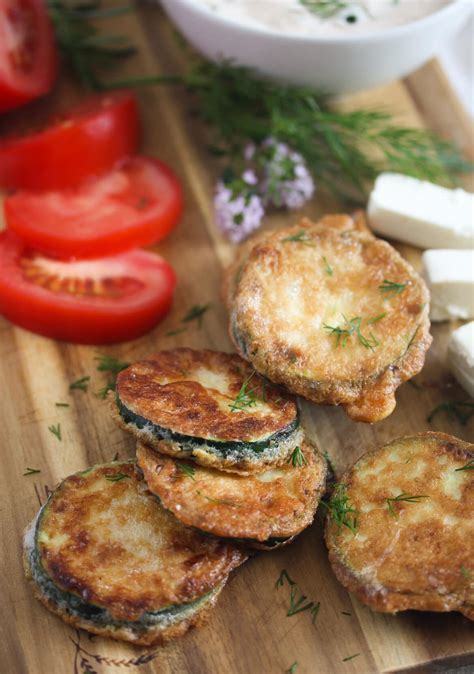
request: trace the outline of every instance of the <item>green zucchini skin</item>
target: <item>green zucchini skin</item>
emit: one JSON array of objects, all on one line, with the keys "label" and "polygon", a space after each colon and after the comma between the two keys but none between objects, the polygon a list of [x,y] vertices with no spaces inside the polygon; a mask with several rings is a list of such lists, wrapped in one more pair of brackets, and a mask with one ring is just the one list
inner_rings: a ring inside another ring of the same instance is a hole
[{"label": "green zucchini skin", "polygon": [[116,395],[116,402],[120,416],[125,424],[132,424],[140,430],[145,430],[150,433],[158,440],[163,440],[175,442],[179,444],[184,454],[192,455],[196,448],[205,446],[219,457],[224,459],[230,456],[236,460],[248,458],[249,454],[273,454],[281,444],[287,441],[300,429],[299,412],[294,421],[285,428],[269,436],[263,440],[254,442],[232,441],[221,441],[214,439],[208,439],[184,435],[158,425],[129,409]]}]

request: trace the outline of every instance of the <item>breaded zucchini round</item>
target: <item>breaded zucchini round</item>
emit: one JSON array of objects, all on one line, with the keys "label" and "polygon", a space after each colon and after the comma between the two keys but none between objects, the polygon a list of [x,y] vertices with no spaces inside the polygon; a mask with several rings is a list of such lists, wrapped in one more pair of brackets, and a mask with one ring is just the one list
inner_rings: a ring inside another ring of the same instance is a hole
[{"label": "breaded zucchini round", "polygon": [[145,443],[170,456],[191,458],[199,464],[245,474],[261,471],[284,462],[302,438],[296,399],[278,387],[268,383],[237,355],[204,350],[183,348],[158,353],[132,365],[118,375],[113,415],[119,425]]},{"label": "breaded zucchini round", "polygon": [[331,498],[325,535],[332,567],[339,581],[362,601],[376,611],[393,613],[410,609],[432,611],[459,611],[472,620],[474,616],[474,451],[474,445],[445,434],[428,432],[395,440],[361,457],[342,479]]},{"label": "breaded zucchini round", "polygon": [[238,351],[263,375],[293,392],[321,404],[342,405],[350,417],[358,421],[373,422],[383,419],[394,410],[396,387],[420,371],[431,340],[429,333],[429,294],[424,282],[409,264],[387,243],[376,238],[357,221],[342,216],[327,216],[317,224],[304,219],[301,224],[269,233],[231,267],[225,283],[225,291],[230,309],[230,333]]},{"label": "breaded zucchini round", "polygon": [[238,539],[248,545],[265,543],[264,548],[275,547],[298,534],[311,523],[325,486],[326,460],[305,440],[290,456],[286,464],[258,474],[246,476],[220,472],[212,468],[198,466],[190,462],[180,462],[161,455],[153,449],[139,443],[137,447],[137,462],[152,493],[158,496],[163,506],[174,514],[183,523],[219,537]]},{"label": "breaded zucchini round", "polygon": [[245,559],[243,553],[228,543],[207,537],[183,525],[159,504],[136,474],[133,461],[100,465],[66,478],[51,495],[25,534],[24,545],[24,559],[26,575],[33,582],[36,597],[49,609],[71,625],[98,634],[143,645],[156,644],[184,634],[190,627],[201,622],[214,603],[230,572]]}]

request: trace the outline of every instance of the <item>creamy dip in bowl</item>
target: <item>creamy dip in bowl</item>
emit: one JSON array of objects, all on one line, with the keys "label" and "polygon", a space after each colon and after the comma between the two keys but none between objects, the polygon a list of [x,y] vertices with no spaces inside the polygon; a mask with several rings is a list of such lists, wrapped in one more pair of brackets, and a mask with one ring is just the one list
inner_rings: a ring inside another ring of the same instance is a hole
[{"label": "creamy dip in bowl", "polygon": [[431,58],[462,25],[469,15],[472,5],[470,0],[328,0],[323,3],[317,0],[161,0],[161,4],[189,41],[208,58],[215,60],[226,58],[238,64],[251,67],[263,74],[285,81],[311,85],[336,94],[360,90],[405,76]]}]

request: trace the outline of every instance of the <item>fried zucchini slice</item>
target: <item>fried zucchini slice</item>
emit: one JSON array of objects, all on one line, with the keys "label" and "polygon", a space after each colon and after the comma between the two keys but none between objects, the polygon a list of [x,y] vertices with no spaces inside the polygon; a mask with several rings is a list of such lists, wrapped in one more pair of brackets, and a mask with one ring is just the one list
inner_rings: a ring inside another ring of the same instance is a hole
[{"label": "fried zucchini slice", "polygon": [[175,461],[140,443],[137,447],[137,461],[150,491],[158,496],[163,506],[170,511],[184,524],[220,537],[237,539],[249,545],[257,543],[259,548],[270,549],[297,535],[312,522],[318,504],[325,487],[326,463],[323,457],[305,440],[290,456],[286,463],[276,468],[250,476],[225,473],[188,462]]},{"label": "fried zucchini slice", "polygon": [[329,503],[329,513],[325,533],[331,565],[339,581],[362,601],[376,611],[393,613],[410,609],[430,611],[457,611],[474,620],[474,452],[474,446],[446,434],[428,432],[395,440],[362,456],[343,477]]},{"label": "fried zucchini slice", "polygon": [[113,410],[114,418],[124,430],[132,433],[140,440],[166,454],[177,457],[188,457],[202,465],[245,474],[261,471],[284,462],[303,437],[295,398],[279,388],[268,383],[237,355],[204,350],[183,348],[158,353],[134,364],[120,373],[117,380],[115,404]]},{"label": "fried zucchini slice", "polygon": [[225,583],[229,573],[245,559],[244,554],[229,543],[210,538],[183,525],[159,504],[136,474],[133,461],[100,465],[66,478],[53,493],[25,534],[24,545],[24,559],[26,575],[33,582],[36,597],[48,608],[69,624],[96,634],[143,645],[160,643],[185,633],[190,627],[203,621]]},{"label": "fried zucchini slice", "polygon": [[297,225],[269,233],[241,257],[238,264],[231,267],[224,285],[230,312],[230,334],[239,353],[251,363],[259,373],[316,403],[343,406],[350,417],[358,421],[373,422],[386,418],[395,408],[395,392],[399,385],[421,371],[431,339],[429,332],[429,295],[425,283],[409,264],[387,243],[376,238],[364,227],[359,216],[357,220],[342,215],[327,216],[317,223],[306,220]]}]

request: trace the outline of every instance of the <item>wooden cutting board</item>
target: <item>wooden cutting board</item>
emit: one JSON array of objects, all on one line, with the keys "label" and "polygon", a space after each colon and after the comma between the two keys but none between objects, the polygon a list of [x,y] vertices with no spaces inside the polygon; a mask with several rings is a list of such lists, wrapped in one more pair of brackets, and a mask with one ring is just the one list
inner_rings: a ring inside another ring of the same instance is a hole
[{"label": "wooden cutting board", "polygon": [[[218,166],[206,151],[202,128],[190,114],[191,103],[183,92],[150,88],[140,92],[145,151],[170,163],[184,184],[186,206],[181,225],[158,250],[176,267],[179,280],[174,308],[166,322],[141,340],[100,350],[57,342],[28,333],[0,318],[0,446],[2,453],[0,485],[2,517],[1,556],[2,608],[0,620],[0,671],[9,674],[111,674],[125,670],[139,674],[225,674],[281,674],[297,661],[297,674],[379,673],[401,671],[444,671],[456,665],[474,664],[474,635],[472,625],[459,614],[404,613],[395,617],[373,613],[348,594],[336,581],[328,564],[320,518],[288,548],[254,557],[231,578],[208,625],[161,649],[142,650],[75,632],[38,604],[24,579],[21,562],[21,534],[48,492],[60,479],[91,464],[111,460],[118,451],[120,458],[133,457],[133,442],[112,423],[105,404],[93,394],[105,383],[94,360],[99,350],[130,362],[158,349],[180,345],[230,350],[224,307],[218,297],[222,268],[232,257],[234,248],[218,234],[212,220],[211,197]],[[416,378],[416,387],[406,383],[399,391],[396,411],[385,421],[372,426],[351,422],[341,410],[303,404],[307,433],[332,457],[338,474],[364,452],[398,436],[430,429],[441,430],[465,439],[473,439],[473,425],[463,426],[440,414],[430,426],[426,419],[431,409],[447,398],[463,395],[444,368],[445,346],[452,325],[440,324],[432,328],[435,337],[424,371]],[[376,106],[386,108],[411,125],[427,125],[450,137],[472,156],[472,128],[436,62],[432,62],[404,81],[342,100],[341,106]],[[114,31],[127,33],[141,51],[123,72],[148,73],[180,71],[187,58],[160,10],[151,4],[138,14],[114,20]],[[0,131],[28,126],[53,109],[80,96],[71,80],[64,80],[54,97],[4,119]],[[309,598],[322,604],[314,626],[308,611],[286,618],[289,597],[288,587],[275,589],[275,582],[284,568]],[[212,303],[201,328],[193,324],[177,337],[165,337],[193,304]],[[304,213],[317,217],[326,211],[338,211],[338,205],[319,195]],[[89,392],[68,391],[69,382],[90,374]],[[270,227],[296,220],[295,214],[272,217]],[[405,256],[418,265],[419,251],[401,246]],[[61,423],[62,441],[48,431],[48,425]],[[26,466],[41,469],[41,474],[23,477]],[[56,401],[68,401],[70,408],[55,408]]]}]

